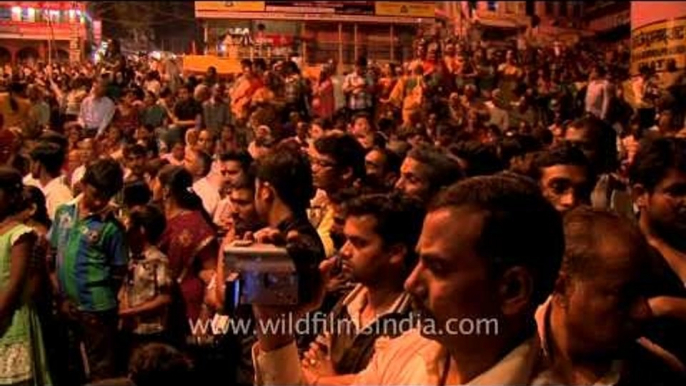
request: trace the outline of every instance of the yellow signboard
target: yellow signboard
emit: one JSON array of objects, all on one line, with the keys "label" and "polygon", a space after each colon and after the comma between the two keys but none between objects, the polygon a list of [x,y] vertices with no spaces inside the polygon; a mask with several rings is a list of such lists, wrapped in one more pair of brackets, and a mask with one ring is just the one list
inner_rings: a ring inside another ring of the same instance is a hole
[{"label": "yellow signboard", "polygon": [[641,67],[646,65],[652,67],[658,71],[666,70],[672,61],[678,69],[686,69],[686,18],[678,19],[654,23],[632,30],[631,55],[631,70],[632,74],[638,74]]},{"label": "yellow signboard", "polygon": [[400,16],[426,18],[434,18],[435,14],[436,2],[393,2],[375,1],[375,14],[381,16]]},{"label": "yellow signboard", "polygon": [[195,1],[195,8],[196,14],[200,12],[246,12],[265,11],[265,1]]}]

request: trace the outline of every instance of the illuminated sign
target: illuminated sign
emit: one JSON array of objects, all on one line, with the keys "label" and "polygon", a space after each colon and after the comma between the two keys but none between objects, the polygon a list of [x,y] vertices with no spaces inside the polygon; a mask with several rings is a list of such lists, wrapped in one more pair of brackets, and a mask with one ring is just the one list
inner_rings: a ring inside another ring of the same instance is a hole
[{"label": "illuminated sign", "polygon": [[195,7],[196,17],[202,17],[202,13],[207,12],[215,13],[216,12],[248,12],[265,11],[265,2],[255,1],[195,1]]},{"label": "illuminated sign", "polygon": [[375,4],[375,14],[381,16],[401,16],[427,18],[434,18],[435,14],[436,2],[389,2],[377,1]]}]

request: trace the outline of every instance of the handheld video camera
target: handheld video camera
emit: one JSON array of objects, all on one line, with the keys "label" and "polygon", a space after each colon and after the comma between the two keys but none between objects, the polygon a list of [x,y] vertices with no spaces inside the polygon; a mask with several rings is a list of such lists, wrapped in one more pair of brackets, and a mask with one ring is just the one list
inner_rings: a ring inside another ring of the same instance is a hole
[{"label": "handheld video camera", "polygon": [[226,275],[225,298],[225,310],[231,315],[239,305],[295,305],[309,301],[313,295],[320,280],[317,264],[310,264],[306,256],[298,256],[297,249],[269,244],[262,244],[245,241],[237,241],[225,247],[223,251]]}]

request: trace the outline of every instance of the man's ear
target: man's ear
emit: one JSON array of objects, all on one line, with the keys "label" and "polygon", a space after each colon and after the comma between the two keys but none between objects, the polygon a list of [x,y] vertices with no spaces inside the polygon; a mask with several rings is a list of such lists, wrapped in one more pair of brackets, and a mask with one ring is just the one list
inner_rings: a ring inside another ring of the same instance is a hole
[{"label": "man's ear", "polygon": [[273,187],[267,182],[261,182],[258,186],[258,195],[261,201],[266,202],[271,202],[274,200],[275,196],[275,192]]},{"label": "man's ear", "polygon": [[384,178],[384,182],[386,186],[394,186],[397,181],[399,178],[399,173],[393,172],[389,172],[385,174]]},{"label": "man's ear", "polygon": [[557,279],[556,279],[553,291],[553,298],[555,302],[563,308],[567,307],[569,295],[573,288],[572,281],[568,274],[564,272],[559,272]]},{"label": "man's ear", "polygon": [[396,244],[389,247],[388,252],[389,260],[389,264],[400,265],[404,264],[405,259],[408,252],[407,247],[401,244]]},{"label": "man's ear", "polygon": [[507,316],[518,314],[532,306],[533,298],[533,279],[530,272],[523,267],[517,266],[505,270],[500,280],[499,293],[502,313]]},{"label": "man's ear", "polygon": [[636,206],[640,209],[647,207],[648,203],[649,193],[647,189],[641,184],[636,184],[632,186],[631,191],[632,199]]},{"label": "man's ear", "polygon": [[353,173],[352,168],[348,167],[346,167],[343,171],[340,176],[340,179],[344,181],[350,181],[353,177]]}]

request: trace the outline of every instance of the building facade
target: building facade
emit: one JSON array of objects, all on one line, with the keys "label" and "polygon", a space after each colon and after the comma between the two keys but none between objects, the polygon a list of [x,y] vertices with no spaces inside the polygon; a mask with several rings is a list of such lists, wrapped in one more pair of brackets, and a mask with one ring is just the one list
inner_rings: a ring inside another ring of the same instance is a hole
[{"label": "building facade", "polygon": [[46,62],[55,62],[78,61],[82,59],[83,53],[83,45],[87,38],[87,18],[85,2],[76,2],[60,1],[50,2],[8,1],[0,3],[0,64],[13,63],[34,62],[40,60]]},{"label": "building facade", "polygon": [[583,15],[584,27],[594,32],[597,38],[612,41],[616,41],[629,39],[631,28],[631,2],[621,1],[589,1],[584,4]]},{"label": "building facade", "polygon": [[204,32],[204,54],[222,57],[263,57],[267,59],[280,59],[296,55],[305,63],[313,65],[324,63],[331,60],[343,65],[352,65],[357,57],[366,56],[369,60],[398,62],[411,59],[413,40],[419,31],[432,25],[436,19],[436,2],[406,2],[350,1],[338,2],[322,1],[300,2],[264,1],[260,2],[196,2],[196,16]]},{"label": "building facade", "polygon": [[473,34],[475,38],[498,42],[520,40],[526,40],[531,43],[538,43],[545,44],[555,40],[572,42],[589,35],[583,22],[585,2],[579,1],[460,1],[456,2],[447,2],[442,6],[448,11],[453,22],[454,32],[462,37],[468,33]]}]

